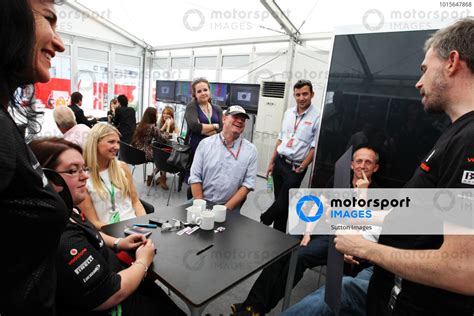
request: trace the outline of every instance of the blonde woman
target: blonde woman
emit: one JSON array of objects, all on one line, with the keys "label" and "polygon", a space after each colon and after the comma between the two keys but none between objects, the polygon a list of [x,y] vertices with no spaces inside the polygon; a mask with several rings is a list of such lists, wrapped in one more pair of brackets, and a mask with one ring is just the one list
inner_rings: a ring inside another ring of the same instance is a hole
[{"label": "blonde woman", "polygon": [[116,156],[119,151],[120,141],[120,134],[118,130],[111,125],[102,123],[94,126],[91,130],[84,149],[84,159],[86,164],[90,169],[90,177],[86,184],[88,193],[84,201],[79,206],[83,211],[86,217],[99,229],[105,225],[118,222],[138,216],[145,215],[145,211],[138,197],[133,181],[131,173],[126,164],[117,160]]}]

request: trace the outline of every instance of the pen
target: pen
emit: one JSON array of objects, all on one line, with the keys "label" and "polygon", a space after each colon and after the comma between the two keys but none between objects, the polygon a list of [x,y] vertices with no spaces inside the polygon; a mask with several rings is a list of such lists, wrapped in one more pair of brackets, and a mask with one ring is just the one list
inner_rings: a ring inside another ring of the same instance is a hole
[{"label": "pen", "polygon": [[197,252],[196,255],[200,255],[201,254],[207,250],[213,247],[214,245],[212,244],[207,247]]},{"label": "pen", "polygon": [[137,227],[152,228],[156,228],[159,226],[155,224],[134,224],[132,225]]}]

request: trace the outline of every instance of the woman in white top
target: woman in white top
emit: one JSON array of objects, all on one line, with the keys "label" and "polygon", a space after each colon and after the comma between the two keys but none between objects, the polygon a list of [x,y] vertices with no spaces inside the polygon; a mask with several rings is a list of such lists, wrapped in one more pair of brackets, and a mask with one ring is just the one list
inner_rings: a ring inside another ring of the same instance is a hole
[{"label": "woman in white top", "polygon": [[86,198],[79,206],[87,217],[89,221],[93,223],[95,227],[99,229],[103,226],[146,214],[142,204],[139,200],[133,181],[131,173],[128,168],[127,164],[119,161],[116,158],[120,145],[120,133],[116,128],[108,124],[96,124],[91,130],[84,149],[84,159],[87,165],[90,169],[90,177],[87,181],[87,185],[88,193]]}]

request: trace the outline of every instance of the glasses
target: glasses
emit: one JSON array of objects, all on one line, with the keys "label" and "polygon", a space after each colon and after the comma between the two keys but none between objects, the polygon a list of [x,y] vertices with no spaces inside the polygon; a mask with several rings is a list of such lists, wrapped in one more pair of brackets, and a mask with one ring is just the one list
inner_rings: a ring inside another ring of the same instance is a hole
[{"label": "glasses", "polygon": [[77,176],[80,174],[89,174],[91,168],[84,166],[81,167],[71,168],[72,169],[61,171],[56,171],[57,173],[62,174],[68,174],[72,176]]},{"label": "glasses", "polygon": [[369,166],[375,164],[373,161],[369,160],[366,160],[358,159],[353,162],[358,165],[359,165],[363,163],[364,163]]}]

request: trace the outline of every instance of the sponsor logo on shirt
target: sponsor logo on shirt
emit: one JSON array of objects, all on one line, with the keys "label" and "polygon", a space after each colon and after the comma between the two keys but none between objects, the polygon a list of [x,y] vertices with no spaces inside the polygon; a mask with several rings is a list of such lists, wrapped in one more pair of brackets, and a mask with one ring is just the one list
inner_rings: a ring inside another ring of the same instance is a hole
[{"label": "sponsor logo on shirt", "polygon": [[469,185],[474,185],[474,171],[472,171],[464,170],[462,178],[461,183]]},{"label": "sponsor logo on shirt", "polygon": [[70,255],[74,256],[77,255],[78,252],[77,249],[74,248],[70,250]]},{"label": "sponsor logo on shirt", "polygon": [[96,234],[96,238],[99,242],[99,247],[101,247],[102,248],[104,244],[103,240],[100,238],[98,234]]},{"label": "sponsor logo on shirt", "polygon": [[430,167],[425,163],[423,163],[425,162],[421,163],[420,168],[426,172],[429,172],[430,171]]},{"label": "sponsor logo on shirt", "polygon": [[[75,263],[78,259],[82,257],[87,250],[87,248],[85,248],[78,253],[80,254],[75,255],[68,263],[68,265],[71,265]],[[70,254],[73,255],[71,250]],[[75,248],[74,251],[75,249],[77,253],[77,251]]]},{"label": "sponsor logo on shirt", "polygon": [[474,157],[467,157],[467,162],[472,163],[474,163]]},{"label": "sponsor logo on shirt", "polygon": [[428,162],[434,154],[436,151],[436,149],[434,149],[430,154],[425,161],[426,162]]},{"label": "sponsor logo on shirt", "polygon": [[97,264],[93,271],[87,275],[84,279],[83,277],[83,282],[86,283],[87,283],[88,280],[95,274],[100,270],[100,264]]},{"label": "sponsor logo on shirt", "polygon": [[77,275],[83,271],[94,259],[90,254],[89,258],[88,256],[85,261],[78,267],[73,271],[77,274],[75,275]]},{"label": "sponsor logo on shirt", "polygon": [[312,122],[310,121],[305,121],[304,124],[307,125],[312,125]]},{"label": "sponsor logo on shirt", "polygon": [[43,187],[46,187],[48,184],[49,183],[47,178],[43,173],[42,177]]}]

